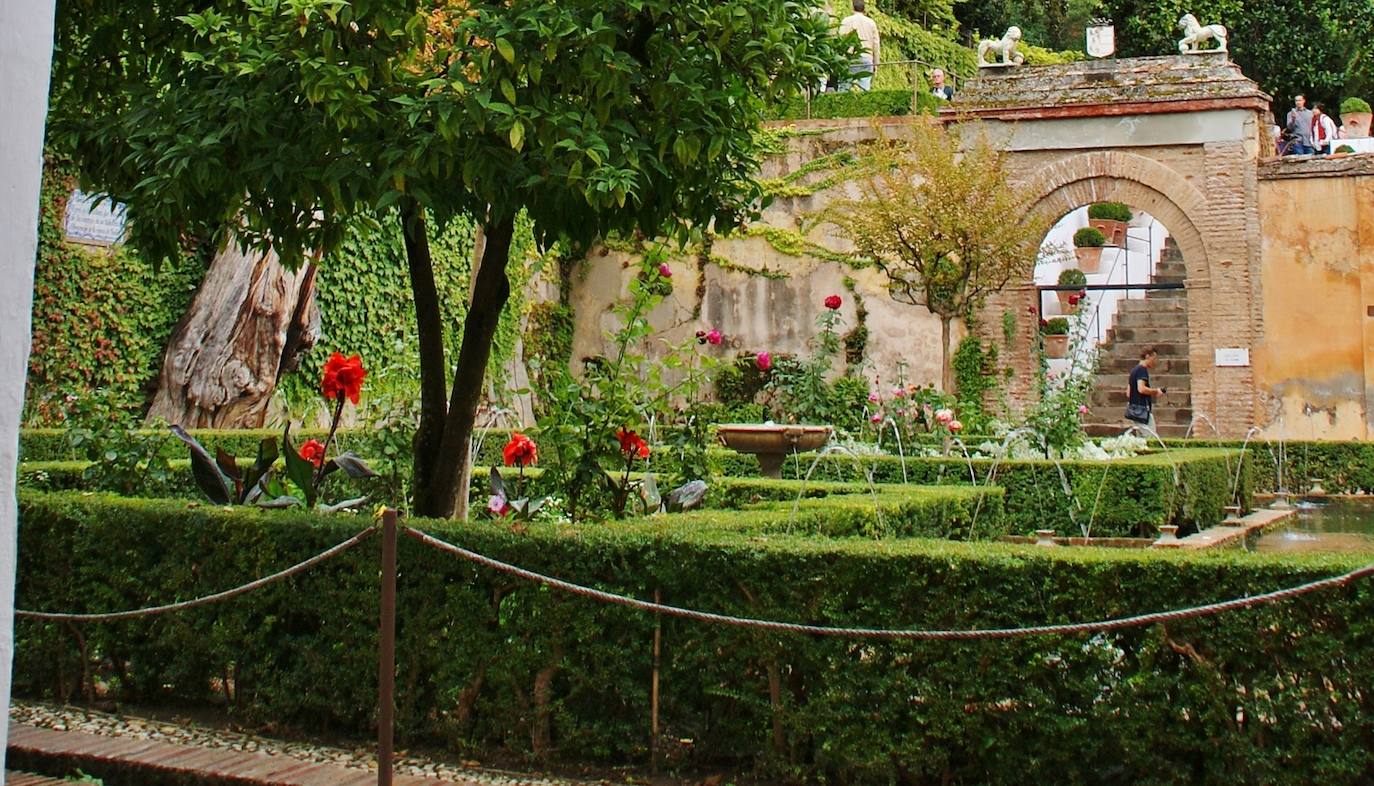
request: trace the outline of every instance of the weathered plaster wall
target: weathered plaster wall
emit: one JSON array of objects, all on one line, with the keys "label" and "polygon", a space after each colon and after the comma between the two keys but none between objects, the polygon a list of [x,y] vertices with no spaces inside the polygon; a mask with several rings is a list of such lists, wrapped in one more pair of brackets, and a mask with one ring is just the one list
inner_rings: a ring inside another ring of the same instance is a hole
[{"label": "weathered plaster wall", "polygon": [[1266,435],[1318,439],[1363,439],[1371,436],[1369,398],[1374,389],[1374,324],[1366,308],[1374,304],[1374,156],[1320,162],[1278,162],[1265,166],[1258,193],[1262,225],[1262,304],[1265,333],[1254,354],[1256,382],[1263,410],[1259,423]]},{"label": "weathered plaster wall", "polygon": [[[873,269],[856,270],[810,253],[781,250],[760,234],[766,226],[794,232],[846,189],[843,183],[813,194],[778,198],[748,232],[715,240],[705,261],[693,253],[672,259],[674,292],[649,318],[666,343],[677,344],[690,338],[699,329],[719,328],[727,340],[720,348],[706,349],[726,358],[763,351],[804,355],[810,352],[824,297],[837,293],[845,300],[841,312],[846,332],[857,324],[855,292],[863,299],[869,333],[865,368],[854,371],[884,387],[895,382],[900,370],[907,384],[939,383],[941,362],[940,323],[922,307],[896,303],[888,295],[883,274]],[[605,352],[606,336],[619,327],[612,306],[628,297],[628,284],[637,271],[638,254],[630,250],[595,249],[574,276],[571,299],[577,317],[573,345],[573,361]],[[761,175],[766,178],[780,178],[825,155],[872,137],[872,128],[816,125],[808,133],[786,138],[786,150],[768,161]],[[846,251],[846,241],[823,226],[809,231],[807,239],[831,251]],[[810,180],[823,180],[828,173],[818,171]],[[853,279],[853,294],[845,286],[845,277]],[[705,279],[698,301],[698,281]],[[962,330],[956,330],[955,343],[962,337]]]}]

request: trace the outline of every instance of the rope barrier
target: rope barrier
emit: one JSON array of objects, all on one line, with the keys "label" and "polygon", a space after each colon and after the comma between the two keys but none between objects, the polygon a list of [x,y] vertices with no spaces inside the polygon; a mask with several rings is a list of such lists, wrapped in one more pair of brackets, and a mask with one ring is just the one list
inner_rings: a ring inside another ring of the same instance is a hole
[{"label": "rope barrier", "polygon": [[1374,575],[1374,563],[1340,575],[1281,590],[1194,607],[1098,621],[1013,628],[958,630],[905,630],[835,627],[746,618],[700,611],[652,602],[591,588],[548,576],[477,553],[438,539],[418,530],[406,527],[405,534],[429,546],[492,569],[550,587],[603,602],[685,619],[773,631],[858,639],[947,640],[1006,639],[1046,635],[1087,633],[1117,630],[1185,619],[1216,615],[1224,612],[1281,601],[1320,590],[1347,585]]},{"label": "rope barrier", "polygon": [[15,616],[42,620],[79,622],[99,622],[121,620],[182,610],[226,600],[298,574],[343,553],[366,540],[377,532],[376,527],[369,527],[343,542],[304,561],[278,572],[234,588],[191,600],[133,610],[105,613],[63,613],[32,611],[16,609]]}]

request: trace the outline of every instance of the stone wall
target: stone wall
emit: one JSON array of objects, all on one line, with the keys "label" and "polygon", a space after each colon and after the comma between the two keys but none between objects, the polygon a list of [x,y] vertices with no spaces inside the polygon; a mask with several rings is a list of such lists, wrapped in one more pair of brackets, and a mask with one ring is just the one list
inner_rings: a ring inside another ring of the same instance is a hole
[{"label": "stone wall", "polygon": [[1370,395],[1374,392],[1374,264],[1374,154],[1339,159],[1271,162],[1262,167],[1258,193],[1262,225],[1262,285],[1263,339],[1255,346],[1254,367],[1262,410],[1258,423],[1267,435],[1297,439],[1368,439],[1371,435]]},{"label": "stone wall", "polygon": [[[774,354],[809,354],[825,296],[838,293],[845,300],[841,312],[847,332],[857,324],[856,294],[863,301],[869,335],[863,369],[848,369],[880,386],[891,386],[901,374],[907,384],[939,384],[941,359],[939,322],[922,307],[898,303],[888,295],[884,276],[875,269],[855,269],[827,257],[826,251],[847,251],[846,241],[825,226],[812,227],[811,219],[847,187],[843,182],[810,194],[778,197],[757,223],[733,237],[715,238],[709,250],[690,249],[672,260],[674,292],[649,318],[667,344],[684,342],[700,329],[718,328],[727,340],[712,352],[727,358],[766,350]],[[573,348],[574,364],[605,351],[606,337],[619,326],[611,308],[628,297],[628,286],[641,256],[634,248],[595,248],[574,275],[571,302],[577,316]],[[785,150],[768,161],[761,175],[768,179],[782,178],[833,152],[850,148],[873,134],[869,121],[811,121],[786,132]],[[817,171],[796,182],[803,184],[826,180],[826,171]],[[796,248],[803,237],[816,247]],[[955,343],[963,336],[956,330]]]}]

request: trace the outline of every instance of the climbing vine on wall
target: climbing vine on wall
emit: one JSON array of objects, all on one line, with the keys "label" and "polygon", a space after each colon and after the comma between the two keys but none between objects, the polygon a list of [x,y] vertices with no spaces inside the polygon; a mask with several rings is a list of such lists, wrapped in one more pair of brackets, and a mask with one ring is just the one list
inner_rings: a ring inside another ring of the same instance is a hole
[{"label": "climbing vine on wall", "polygon": [[24,419],[28,426],[53,426],[65,422],[72,411],[73,397],[99,397],[98,407],[82,406],[83,411],[105,411],[131,423],[142,417],[156,382],[164,348],[204,273],[205,254],[189,254],[156,267],[136,249],[126,245],[107,250],[89,248],[65,241],[64,218],[67,201],[76,183],[76,174],[70,163],[50,154],[45,160],[40,206],[38,252],[34,274],[33,331]]}]

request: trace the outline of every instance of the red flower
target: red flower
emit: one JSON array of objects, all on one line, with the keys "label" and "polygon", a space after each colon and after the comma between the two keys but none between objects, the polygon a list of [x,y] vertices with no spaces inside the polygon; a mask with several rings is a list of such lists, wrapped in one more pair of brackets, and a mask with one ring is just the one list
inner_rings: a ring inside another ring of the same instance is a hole
[{"label": "red flower", "polygon": [[838,295],[831,295],[825,298],[824,303],[825,307],[831,310],[838,310],[842,304],[842,298]]},{"label": "red flower", "polygon": [[621,449],[628,459],[647,459],[650,454],[650,450],[646,442],[634,432],[621,428],[616,435]]},{"label": "red flower", "polygon": [[356,354],[346,358],[340,352],[334,352],[325,364],[321,387],[324,396],[331,400],[346,397],[354,404],[358,405],[360,392],[366,373],[361,362],[360,356]]},{"label": "red flower", "polygon": [[506,466],[528,466],[537,462],[537,447],[533,440],[521,433],[515,431],[503,450],[503,461]]},{"label": "red flower", "polygon": [[1081,298],[1079,294],[1071,294],[1067,299],[1070,306],[1075,306],[1079,303]]},{"label": "red flower", "polygon": [[325,446],[319,441],[314,439],[310,439],[303,444],[299,450],[299,454],[301,458],[309,462],[318,468],[323,465],[325,458]]},{"label": "red flower", "polygon": [[768,371],[772,365],[771,353],[765,351],[757,353],[755,357],[755,361],[757,368],[761,371]]},{"label": "red flower", "polygon": [[698,330],[695,334],[696,339],[698,344],[705,344],[707,340],[707,335],[706,331]]},{"label": "red flower", "polygon": [[713,329],[707,333],[706,332],[705,338],[708,343],[714,346],[722,344],[722,335],[718,329]]}]

